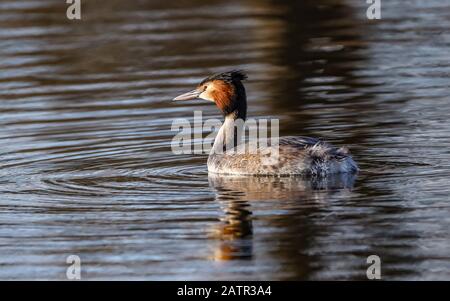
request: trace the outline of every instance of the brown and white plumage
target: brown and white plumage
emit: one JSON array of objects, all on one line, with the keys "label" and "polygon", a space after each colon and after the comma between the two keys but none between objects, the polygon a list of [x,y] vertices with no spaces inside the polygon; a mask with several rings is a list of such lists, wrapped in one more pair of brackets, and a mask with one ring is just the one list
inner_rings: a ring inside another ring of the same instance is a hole
[{"label": "brown and white plumage", "polygon": [[305,137],[282,137],[279,139],[278,154],[278,159],[268,164],[265,159],[276,150],[266,150],[272,146],[259,148],[257,153],[246,151],[250,148],[247,145],[239,147],[233,151],[226,152],[223,154],[210,154],[208,161],[208,168],[209,172],[239,175],[275,175],[284,176],[301,174],[323,176],[330,174],[343,173],[353,173],[358,170],[357,166],[345,148],[338,149],[325,142],[313,138]]},{"label": "brown and white plumage", "polygon": [[[279,176],[298,175],[310,175],[323,176],[340,173],[356,173],[359,169],[346,148],[337,148],[318,139],[298,136],[280,137],[277,144],[264,143],[259,147],[260,141],[253,141],[246,143],[240,143],[240,138],[236,134],[236,120],[245,120],[247,109],[246,94],[242,81],[248,77],[241,71],[232,71],[211,76],[202,81],[195,90],[179,96],[174,100],[201,98],[215,102],[225,117],[225,121],[216,137],[214,144],[208,159],[208,172],[220,174],[245,175],[275,175]],[[224,146],[232,144],[233,148],[226,149]],[[276,160],[273,160],[273,154],[276,154]],[[257,151],[250,151],[255,149],[255,142]]]}]

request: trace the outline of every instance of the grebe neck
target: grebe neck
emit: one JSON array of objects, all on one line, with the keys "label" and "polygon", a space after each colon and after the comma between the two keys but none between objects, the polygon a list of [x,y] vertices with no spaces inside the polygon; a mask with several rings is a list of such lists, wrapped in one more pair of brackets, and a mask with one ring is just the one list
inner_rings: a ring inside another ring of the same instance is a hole
[{"label": "grebe neck", "polygon": [[233,83],[233,93],[231,95],[225,94],[220,94],[215,100],[216,104],[222,112],[225,118],[224,122],[219,131],[216,137],[212,148],[210,154],[221,154],[238,146],[241,142],[242,131],[244,127],[244,123],[246,119],[247,109],[247,101],[245,88],[240,80]]},{"label": "grebe neck", "polygon": [[221,154],[236,147],[241,143],[242,135],[243,130],[246,116],[246,111],[239,111],[237,110],[225,116],[225,120],[218,133],[216,137],[212,148],[210,154]]}]

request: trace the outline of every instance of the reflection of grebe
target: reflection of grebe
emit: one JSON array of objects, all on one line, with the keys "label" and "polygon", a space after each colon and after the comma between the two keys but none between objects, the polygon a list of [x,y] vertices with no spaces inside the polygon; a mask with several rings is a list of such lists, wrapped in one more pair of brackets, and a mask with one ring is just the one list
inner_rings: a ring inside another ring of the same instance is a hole
[{"label": "reflection of grebe", "polygon": [[310,203],[324,204],[335,197],[341,199],[350,193],[353,186],[356,175],[352,174],[337,174],[326,177],[314,178],[292,177],[254,177],[221,175],[210,173],[208,177],[209,185],[216,191],[216,200],[220,205],[223,212],[219,223],[209,230],[210,237],[218,242],[211,258],[221,261],[240,259],[251,259],[253,255],[253,225],[252,218],[254,209],[252,204],[260,204],[265,201],[276,201],[277,206],[284,209],[301,204]]},{"label": "reflection of grebe", "polygon": [[[328,174],[347,173],[355,173],[358,169],[357,165],[345,148],[338,148],[314,138],[302,137],[280,137],[278,146],[266,146],[266,149],[261,149],[257,152],[249,152],[250,147],[245,147],[239,143],[240,139],[235,133],[239,132],[236,128],[236,120],[245,120],[247,108],[246,93],[242,81],[248,77],[241,71],[231,71],[208,77],[201,82],[195,90],[178,96],[173,100],[186,100],[199,98],[215,102],[215,103],[225,116],[225,121],[218,133],[208,159],[208,171],[221,174],[250,175],[286,175],[307,174],[324,176]],[[265,164],[268,153],[278,153],[278,161],[274,164]],[[269,151],[272,147],[277,147],[276,151]],[[238,146],[245,151],[236,151]],[[229,145],[236,149],[230,151]]]},{"label": "reflection of grebe", "polygon": [[311,178],[297,177],[253,177],[226,175],[211,174],[207,175],[210,186],[214,188],[221,197],[221,198],[234,196],[234,199],[243,202],[249,201],[274,200],[284,201],[289,200],[293,200],[300,201],[304,199],[310,199],[321,202],[335,194],[343,194],[351,191],[356,178],[356,174],[337,174],[326,177]]},{"label": "reflection of grebe", "polygon": [[249,259],[252,257],[253,249],[251,241],[253,232],[253,228],[252,224],[250,206],[248,202],[237,200],[238,196],[232,195],[234,193],[228,193],[225,191],[218,191],[217,199],[224,214],[220,218],[220,223],[211,228],[208,235],[219,242],[219,244],[215,249],[212,259],[223,261],[237,259]]}]

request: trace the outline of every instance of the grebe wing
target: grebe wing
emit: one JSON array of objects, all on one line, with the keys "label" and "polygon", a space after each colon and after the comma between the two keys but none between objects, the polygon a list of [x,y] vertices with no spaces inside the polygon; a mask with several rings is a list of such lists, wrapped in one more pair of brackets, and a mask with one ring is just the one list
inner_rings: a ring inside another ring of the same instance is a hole
[{"label": "grebe wing", "polygon": [[337,148],[324,141],[320,139],[308,137],[300,136],[287,136],[279,138],[279,143],[280,147],[287,146],[296,148],[307,151],[312,155],[315,155],[319,157],[331,157],[337,159],[343,159],[349,156],[349,152],[347,148],[343,147]]},{"label": "grebe wing", "polygon": [[[283,137],[280,137],[278,141],[278,149],[284,153],[295,153],[295,156],[308,156],[320,159],[335,159],[339,160],[347,157],[350,155],[348,149],[344,147],[338,148],[320,139],[301,136],[287,136]],[[270,138],[269,140],[253,140],[240,145],[231,151],[226,153],[227,155],[238,154],[238,155],[253,156],[248,151],[256,148],[260,151],[264,151],[266,149],[271,149],[276,146],[272,144]],[[260,144],[261,141],[265,142],[267,143]],[[256,156],[260,156],[260,154],[256,154]]]}]

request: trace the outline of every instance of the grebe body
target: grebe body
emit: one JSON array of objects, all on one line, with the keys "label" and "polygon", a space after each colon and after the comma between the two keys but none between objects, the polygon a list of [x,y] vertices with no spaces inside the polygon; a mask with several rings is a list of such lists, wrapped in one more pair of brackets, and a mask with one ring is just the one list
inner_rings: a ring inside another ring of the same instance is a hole
[{"label": "grebe body", "polygon": [[[262,147],[258,147],[256,153],[252,144],[259,141],[253,141],[246,143],[241,143],[237,134],[242,132],[237,126],[244,124],[235,121],[246,119],[247,105],[245,89],[242,81],[247,78],[243,72],[235,70],[210,76],[201,82],[195,90],[178,96],[173,100],[185,100],[199,98],[214,102],[224,115],[225,120],[216,137],[207,161],[208,171],[217,174],[240,175],[269,175],[280,176],[303,175],[323,176],[342,173],[354,173],[358,172],[358,167],[346,148],[338,148],[318,139],[306,137],[292,136],[279,138],[277,144],[264,143]],[[276,160],[269,160],[270,154],[276,154]]]},{"label": "grebe body", "polygon": [[[280,176],[303,175],[310,175],[325,176],[330,174],[347,173],[355,173],[358,169],[357,165],[345,148],[338,149],[327,143],[310,137],[299,137],[289,136],[279,138],[279,145],[274,147],[278,148],[277,150],[263,149],[256,153],[247,151],[248,148],[242,147],[242,152],[239,147],[235,150],[220,154],[210,153],[207,163],[209,172],[221,174],[236,175],[275,175]],[[274,163],[266,164],[264,154],[278,152],[279,158]],[[270,145],[264,148],[271,148]]]}]

